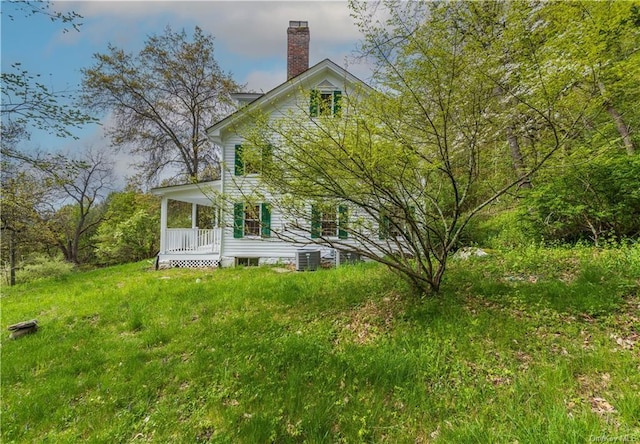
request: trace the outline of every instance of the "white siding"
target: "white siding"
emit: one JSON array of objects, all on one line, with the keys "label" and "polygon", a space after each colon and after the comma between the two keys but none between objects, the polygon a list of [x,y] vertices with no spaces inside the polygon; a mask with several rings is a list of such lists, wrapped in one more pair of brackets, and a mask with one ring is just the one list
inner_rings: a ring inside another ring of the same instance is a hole
[{"label": "white siding", "polygon": [[[233,203],[244,201],[246,196],[253,196],[257,193],[265,194],[260,188],[258,176],[235,176],[235,146],[243,143],[242,132],[241,128],[236,133],[224,128],[221,133],[223,165],[223,193],[229,200],[223,216],[222,257],[249,257],[294,259],[296,250],[310,244],[310,240],[307,233],[297,232],[297,242],[286,242],[277,238],[273,232],[281,231],[287,222],[276,208],[272,208],[271,215],[272,238],[234,238],[234,224]],[[282,118],[290,112],[309,112],[309,98],[308,91],[328,82],[347,95],[354,91],[353,85],[346,85],[346,80],[331,70],[320,71],[317,76],[310,78],[303,84],[291,89],[291,93],[276,103],[271,103],[263,111],[269,113],[272,119]],[[270,203],[270,196],[266,195],[255,203],[265,202]]]}]

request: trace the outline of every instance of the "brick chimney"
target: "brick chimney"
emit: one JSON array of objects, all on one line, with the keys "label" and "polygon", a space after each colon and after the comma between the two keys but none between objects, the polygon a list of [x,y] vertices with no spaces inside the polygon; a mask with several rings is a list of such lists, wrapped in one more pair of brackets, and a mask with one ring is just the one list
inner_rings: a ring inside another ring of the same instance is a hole
[{"label": "brick chimney", "polygon": [[287,31],[287,81],[305,71],[309,68],[309,49],[310,33],[307,21],[290,21]]}]

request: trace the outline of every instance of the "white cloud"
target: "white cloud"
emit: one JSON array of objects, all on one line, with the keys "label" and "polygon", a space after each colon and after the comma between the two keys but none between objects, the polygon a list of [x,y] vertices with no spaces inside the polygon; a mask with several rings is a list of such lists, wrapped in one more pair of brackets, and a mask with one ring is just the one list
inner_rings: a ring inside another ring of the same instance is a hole
[{"label": "white cloud", "polygon": [[247,76],[244,83],[246,83],[245,91],[263,92],[267,92],[279,85],[286,79],[286,69],[279,70],[259,70],[251,71]]},{"label": "white cloud", "polygon": [[[170,21],[164,24],[158,23],[158,32],[167,24],[175,23],[177,28],[181,22],[192,22],[216,37],[217,44],[222,45],[228,50],[242,56],[262,58],[283,55],[286,47],[286,30],[289,20],[308,20],[311,29],[312,51],[313,57],[313,47],[331,47],[353,44],[359,37],[359,32],[353,23],[347,3],[343,1],[142,1],[113,1],[59,2],[55,4],[58,9],[73,10],[84,16],[91,25],[82,27],[82,33],[67,33],[65,39],[84,38],[92,38],[92,34],[97,34],[99,40],[104,40],[106,36],[112,40],[124,36],[120,32],[109,35],[108,29],[116,30],[137,23],[157,20],[161,16],[171,15]],[[97,25],[94,20],[99,17],[106,21],[101,25]]]}]

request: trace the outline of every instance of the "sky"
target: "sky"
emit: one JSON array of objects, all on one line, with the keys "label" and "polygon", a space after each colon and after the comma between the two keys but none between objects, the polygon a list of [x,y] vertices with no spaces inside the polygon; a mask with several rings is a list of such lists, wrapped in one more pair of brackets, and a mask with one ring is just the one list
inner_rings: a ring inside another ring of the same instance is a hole
[{"label": "sky", "polygon": [[[73,10],[82,16],[79,32],[71,29],[64,33],[65,25],[41,15],[26,16],[10,2],[2,0],[0,6],[2,11],[1,36],[1,62],[3,71],[8,71],[13,63],[20,62],[23,68],[34,74],[40,74],[40,81],[55,91],[77,91],[81,82],[81,70],[93,65],[93,54],[106,52],[109,43],[128,52],[136,52],[143,48],[145,40],[149,35],[162,34],[168,25],[175,31],[185,30],[190,35],[196,25],[214,37],[215,57],[223,71],[230,72],[238,83],[246,85],[246,91],[266,92],[286,80],[286,32],[289,20],[309,21],[310,31],[310,66],[328,57],[365,81],[369,78],[368,67],[353,57],[360,35],[351,15],[346,1],[156,1],[60,1],[51,3],[51,9],[65,13]],[[38,131],[32,131],[32,139],[25,143],[23,149],[36,148],[44,151],[69,153],[83,148],[106,149],[109,145],[100,126],[92,125],[75,133],[80,140],[61,139]],[[132,174],[127,170],[131,160],[120,157],[116,172],[122,177]]]}]

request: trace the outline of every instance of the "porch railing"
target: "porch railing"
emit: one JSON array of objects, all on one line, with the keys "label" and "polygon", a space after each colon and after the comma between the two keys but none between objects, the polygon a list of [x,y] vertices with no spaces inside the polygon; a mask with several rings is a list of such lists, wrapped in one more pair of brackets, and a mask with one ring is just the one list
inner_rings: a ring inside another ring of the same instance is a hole
[{"label": "porch railing", "polygon": [[176,253],[185,252],[220,253],[221,228],[208,229],[190,228],[170,228],[166,230],[164,251]]}]

